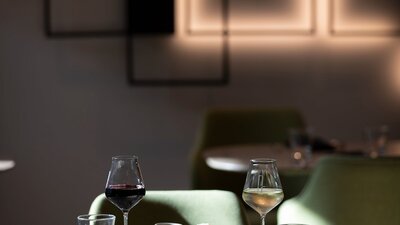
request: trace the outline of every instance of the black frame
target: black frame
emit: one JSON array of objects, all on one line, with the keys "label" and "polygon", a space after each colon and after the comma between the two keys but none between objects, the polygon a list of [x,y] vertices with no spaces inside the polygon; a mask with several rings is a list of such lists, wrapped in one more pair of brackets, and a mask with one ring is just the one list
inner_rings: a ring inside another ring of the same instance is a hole
[{"label": "black frame", "polygon": [[[94,38],[117,37],[126,37],[126,50],[125,54],[126,60],[126,74],[129,84],[133,86],[219,86],[229,84],[230,69],[229,60],[229,50],[228,33],[226,30],[228,19],[228,0],[224,0],[224,11],[223,9],[225,27],[223,37],[222,77],[219,79],[136,79],[134,71],[134,51],[133,40],[136,35],[165,35],[172,34],[174,30],[174,0],[167,0],[157,1],[157,4],[161,3],[166,4],[168,11],[166,16],[172,16],[172,21],[166,24],[163,20],[163,26],[154,30],[148,30],[146,26],[140,26],[136,23],[134,10],[135,6],[134,1],[149,1],[147,0],[124,0],[126,1],[125,30],[115,30],[71,31],[53,31],[51,25],[52,18],[51,15],[51,0],[44,0],[44,25],[45,33],[48,38],[55,38],[59,39],[68,38]],[[158,9],[165,9],[165,6],[161,7],[157,6]]]}]

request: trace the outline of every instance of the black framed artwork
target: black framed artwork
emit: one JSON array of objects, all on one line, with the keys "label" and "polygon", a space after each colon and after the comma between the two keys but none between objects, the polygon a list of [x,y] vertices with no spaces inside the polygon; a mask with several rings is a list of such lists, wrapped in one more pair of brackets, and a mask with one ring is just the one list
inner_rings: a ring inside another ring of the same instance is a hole
[{"label": "black framed artwork", "polygon": [[[143,64],[134,63],[139,59],[144,57],[137,57],[137,52],[141,52],[134,43],[136,39],[158,37],[167,38],[173,34],[175,30],[175,0],[164,0],[160,1],[154,0],[119,0],[115,1],[105,0],[87,0],[83,1],[79,0],[44,0],[44,25],[46,35],[50,38],[62,39],[67,38],[99,38],[120,37],[125,38],[125,49],[126,69],[127,79],[130,84],[136,86],[197,86],[224,85],[228,83],[229,79],[229,57],[226,37],[223,38],[222,51],[224,56],[221,63],[222,67],[221,76],[217,78],[161,78],[147,77],[137,73],[136,68]],[[159,73],[166,73],[164,70]],[[148,68],[154,68],[153,65]]]},{"label": "black framed artwork", "polygon": [[[105,0],[44,0],[44,26],[47,37],[57,39],[80,38],[98,38],[121,37],[125,39],[125,54],[127,79],[130,85],[139,86],[216,86],[228,84],[229,78],[229,56],[226,36],[223,37],[221,68],[221,72],[219,78],[170,78],[172,77],[161,78],[147,77],[137,73],[136,68],[141,66],[135,62],[144,57],[137,57],[138,48],[134,43],[137,39],[157,37],[167,38],[173,34],[175,30],[175,0],[164,0],[160,1],[154,0],[119,0],[115,1]],[[148,68],[154,68],[153,65]]]},{"label": "black framed artwork", "polygon": [[[174,0],[165,0],[157,2],[153,1],[135,0],[118,0],[114,1],[106,0],[71,0],[67,1],[63,0],[44,0],[44,23],[47,36],[54,38],[89,37],[100,37],[109,36],[113,37],[117,36],[122,37],[131,31],[135,34],[172,34],[174,31]],[[153,6],[157,3],[157,7]]]}]

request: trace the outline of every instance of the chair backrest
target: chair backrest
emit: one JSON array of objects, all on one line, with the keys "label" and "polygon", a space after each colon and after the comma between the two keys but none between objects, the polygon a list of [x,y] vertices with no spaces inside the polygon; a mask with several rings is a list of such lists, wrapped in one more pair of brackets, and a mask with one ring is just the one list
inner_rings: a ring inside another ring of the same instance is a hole
[{"label": "chair backrest", "polygon": [[[198,191],[190,190],[180,191],[147,191],[145,196],[140,203],[132,209],[129,215],[129,223],[136,225],[153,225],[158,222],[176,222],[185,225],[195,225],[203,223],[207,223],[211,225],[247,225],[247,221],[237,197],[233,193],[225,191],[209,190]],[[123,219],[121,211],[106,199],[104,194],[100,194],[93,202],[88,213],[108,213],[116,215],[116,225],[123,225]]]},{"label": "chair backrest", "polygon": [[[192,180],[192,188],[197,189],[222,189],[232,191],[240,195],[245,175],[241,174],[240,175],[228,174],[210,169],[207,165],[203,157],[203,152],[212,147],[227,145],[281,143],[287,141],[288,133],[288,128],[300,128],[305,127],[301,113],[294,109],[286,108],[268,109],[270,108],[253,108],[251,109],[237,108],[235,109],[213,109],[208,111],[205,115],[201,129],[199,133],[198,142],[193,151],[191,160],[192,172],[191,176]],[[231,188],[236,186],[238,178],[240,180],[239,185],[236,190]]]},{"label": "chair backrest", "polygon": [[275,109],[261,108],[245,109],[241,108],[239,109],[217,109],[209,110],[205,116],[202,129],[200,133],[199,148],[204,149],[212,147],[224,145],[247,144],[270,143],[278,142],[281,143],[287,140],[288,134],[288,129],[296,127],[300,128],[304,126],[302,115],[297,110],[288,108],[279,108]]},{"label": "chair backrest", "polygon": [[329,225],[375,225],[379,224],[392,225],[400,225],[400,158],[380,158],[374,159],[363,157],[332,156],[321,160],[301,193],[297,197],[285,201],[280,207],[278,211],[278,222],[282,223],[295,222],[308,224]]}]

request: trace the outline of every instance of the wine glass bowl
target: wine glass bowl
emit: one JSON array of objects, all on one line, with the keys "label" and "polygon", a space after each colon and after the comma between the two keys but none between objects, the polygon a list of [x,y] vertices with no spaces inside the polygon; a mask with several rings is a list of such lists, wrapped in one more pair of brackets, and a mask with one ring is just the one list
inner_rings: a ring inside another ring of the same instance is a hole
[{"label": "wine glass bowl", "polygon": [[124,225],[128,225],[128,213],[135,205],[139,203],[141,199],[145,196],[145,188],[144,183],[137,156],[116,156],[112,158],[111,167],[108,176],[105,191],[106,198],[113,204],[119,208],[123,212],[124,220]]},{"label": "wine glass bowl", "polygon": [[252,159],[250,162],[250,166],[248,170],[244,187],[242,197],[245,203],[255,210],[260,215],[261,219],[261,224],[264,225],[265,223],[265,218],[268,212],[274,208],[282,201],[284,197],[276,165],[276,161],[273,159]]}]

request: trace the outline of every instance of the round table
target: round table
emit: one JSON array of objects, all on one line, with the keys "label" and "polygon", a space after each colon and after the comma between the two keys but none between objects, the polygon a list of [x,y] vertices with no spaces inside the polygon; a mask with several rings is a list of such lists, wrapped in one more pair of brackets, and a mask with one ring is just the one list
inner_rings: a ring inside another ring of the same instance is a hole
[{"label": "round table", "polygon": [[[278,169],[299,169],[303,167],[294,157],[295,152],[291,150],[283,145],[275,144],[277,145],[240,145],[211,148],[204,151],[203,156],[208,166],[214,169],[226,171],[245,172],[249,165],[249,160],[256,158],[271,158],[276,160]],[[331,154],[326,152],[314,152],[309,162],[303,166],[313,167],[321,157]]]},{"label": "round table", "polygon": [[[204,150],[203,156],[206,162],[209,167],[218,170],[237,172],[243,172],[247,171],[250,159],[259,158],[271,158],[276,159],[278,169],[301,169],[305,166],[309,168],[313,168],[320,158],[330,155],[339,154],[348,154],[369,155],[362,149],[367,149],[363,141],[352,141],[346,143],[341,150],[335,151],[313,151],[312,156],[307,165],[300,165],[294,158],[295,152],[282,144],[277,144],[243,145],[221,146]],[[400,140],[389,142],[382,156],[389,157],[393,157],[400,156]]]},{"label": "round table", "polygon": [[13,168],[14,166],[15,168],[15,161],[11,160],[0,160],[0,171],[6,171]]}]

